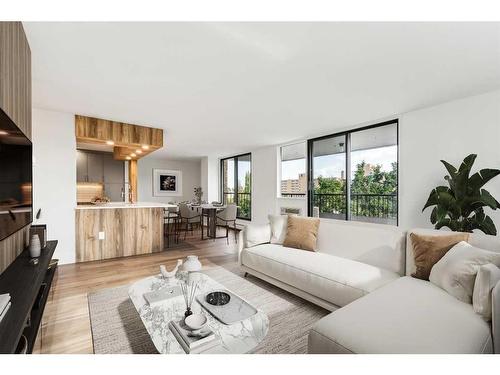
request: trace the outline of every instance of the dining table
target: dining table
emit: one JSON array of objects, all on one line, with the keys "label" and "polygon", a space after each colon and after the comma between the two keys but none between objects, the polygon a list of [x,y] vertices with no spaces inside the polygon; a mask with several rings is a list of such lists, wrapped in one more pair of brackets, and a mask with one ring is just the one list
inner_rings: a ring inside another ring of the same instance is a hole
[{"label": "dining table", "polygon": [[207,222],[206,237],[203,228],[203,221],[202,224],[201,236],[202,240],[207,239],[217,239],[217,212],[223,210],[228,206],[224,205],[216,205],[208,203],[206,204],[189,204],[188,206],[192,209],[196,209],[201,214],[201,218],[205,217],[207,218]]}]

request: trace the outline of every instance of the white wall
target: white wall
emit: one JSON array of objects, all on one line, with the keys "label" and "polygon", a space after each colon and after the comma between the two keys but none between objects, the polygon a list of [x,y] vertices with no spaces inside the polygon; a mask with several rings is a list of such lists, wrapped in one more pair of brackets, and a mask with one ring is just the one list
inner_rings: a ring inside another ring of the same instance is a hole
[{"label": "white wall", "polygon": [[210,202],[215,201],[219,201],[219,159],[214,156],[207,156],[202,158],[201,163],[201,185],[203,192],[203,200]]},{"label": "white wall", "polygon": [[33,179],[34,213],[42,209],[41,218],[34,223],[47,225],[48,239],[55,239],[59,241],[54,257],[59,259],[61,264],[74,263],[75,259],[75,218],[76,196],[76,144],[74,130],[74,114],[49,111],[33,108],[33,152],[34,162]]},{"label": "white wall", "polygon": [[[419,227],[433,228],[430,222],[430,208],[422,214],[421,210],[431,190],[436,186],[445,184],[444,178],[446,171],[439,160],[443,159],[455,165],[460,164],[464,157],[471,153],[477,153],[478,155],[473,171],[482,168],[500,168],[500,90],[490,93],[466,98],[396,116],[400,121],[399,141],[400,163],[399,183],[400,193],[399,225],[404,228]],[[278,213],[281,206],[302,208],[307,215],[307,204],[305,199],[277,198],[277,167],[278,163],[277,146],[252,150],[253,187],[252,208],[252,221],[258,223],[267,222],[267,215],[272,211]],[[500,201],[500,176],[484,186]],[[500,232],[500,210],[493,211],[486,209]],[[360,127],[356,123],[351,128]]]},{"label": "white wall", "polygon": [[[138,201],[147,202],[178,202],[186,200],[192,200],[194,197],[194,187],[201,187],[201,166],[200,160],[186,161],[162,159],[163,158],[155,158],[152,154],[138,160]],[[178,170],[182,171],[182,196],[158,197],[153,197],[153,169],[163,169]]]},{"label": "white wall", "polygon": [[276,147],[266,147],[252,151],[252,222],[257,223],[268,223],[267,215],[276,213],[277,171],[277,154]]},{"label": "white wall", "polygon": [[[447,185],[443,177],[448,173],[439,160],[443,159],[457,167],[468,154],[474,153],[478,155],[472,173],[481,168],[500,168],[500,90],[491,93],[475,96],[404,114],[400,118],[400,224],[403,228],[418,227],[433,227],[429,220],[431,209],[421,212],[431,190],[438,185]],[[486,184],[485,188],[500,201],[500,175]],[[500,210],[493,211],[487,207],[486,211],[491,217],[500,233]]]}]

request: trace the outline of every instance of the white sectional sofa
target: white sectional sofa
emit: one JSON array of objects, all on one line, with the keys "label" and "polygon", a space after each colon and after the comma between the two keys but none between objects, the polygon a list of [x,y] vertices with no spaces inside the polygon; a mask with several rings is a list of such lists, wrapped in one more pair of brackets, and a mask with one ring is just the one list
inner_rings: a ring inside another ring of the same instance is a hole
[{"label": "white sectional sofa", "polygon": [[[397,228],[385,225],[371,224],[326,220],[321,222],[318,235],[317,251],[313,252],[283,247],[282,245],[269,243],[271,234],[269,225],[265,225],[248,227],[240,233],[239,250],[239,259],[241,267],[247,272],[300,296],[331,311],[343,306],[404,275],[405,269],[405,233]],[[250,229],[253,237],[259,237],[258,242],[263,242],[256,246],[248,247],[250,240],[246,238]]]},{"label": "white sectional sofa", "polygon": [[[448,232],[433,230],[415,229],[408,232],[406,251],[406,259],[405,276],[338,310],[320,320],[312,329],[309,335],[309,345],[308,349],[310,353],[494,353],[500,353],[500,283],[493,291],[493,322],[487,322],[479,315],[474,312],[472,305],[460,301],[432,283],[410,277],[415,269],[412,243],[409,239],[410,233],[438,235],[444,235]],[[478,234],[470,234],[469,243],[486,250],[500,252],[500,238]]]},{"label": "white sectional sofa", "polygon": [[[248,247],[245,228],[240,235],[239,262],[245,271],[328,309],[334,311],[317,322],[310,332],[308,350],[312,353],[500,353],[500,282],[493,291],[493,322],[487,322],[473,311],[472,305],[460,301],[432,283],[408,276],[414,271],[413,250],[409,237],[410,233],[445,235],[444,231],[416,229],[406,233],[397,228],[383,225],[322,220],[318,235],[318,252],[311,252],[288,248],[276,244],[264,243]],[[473,233],[468,241],[473,245],[487,250],[500,252],[500,238]],[[269,228],[265,226],[251,228],[253,245],[256,233],[261,233],[260,241],[264,241],[271,234]]]}]

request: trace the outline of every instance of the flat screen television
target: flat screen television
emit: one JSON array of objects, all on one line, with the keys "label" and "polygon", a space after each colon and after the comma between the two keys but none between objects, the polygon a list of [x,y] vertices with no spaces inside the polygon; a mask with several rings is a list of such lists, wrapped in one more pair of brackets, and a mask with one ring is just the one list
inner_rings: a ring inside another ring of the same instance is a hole
[{"label": "flat screen television", "polygon": [[32,143],[16,125],[4,111],[0,107],[0,241],[31,223],[33,214],[32,209]]}]

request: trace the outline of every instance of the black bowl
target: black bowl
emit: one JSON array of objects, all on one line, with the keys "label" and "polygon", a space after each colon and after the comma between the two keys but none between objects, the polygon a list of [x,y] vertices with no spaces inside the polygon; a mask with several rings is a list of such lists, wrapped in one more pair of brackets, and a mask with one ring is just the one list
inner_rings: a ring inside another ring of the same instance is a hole
[{"label": "black bowl", "polygon": [[217,291],[207,294],[206,298],[206,302],[212,305],[217,306],[221,306],[225,305],[229,302],[231,297],[228,293],[220,291]]}]

